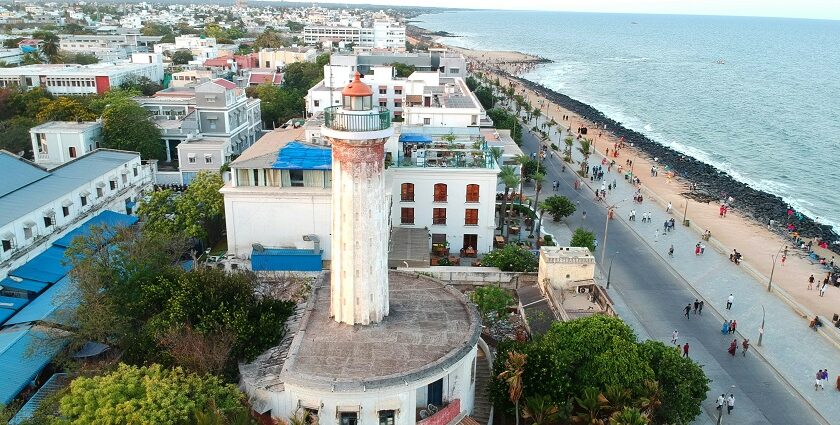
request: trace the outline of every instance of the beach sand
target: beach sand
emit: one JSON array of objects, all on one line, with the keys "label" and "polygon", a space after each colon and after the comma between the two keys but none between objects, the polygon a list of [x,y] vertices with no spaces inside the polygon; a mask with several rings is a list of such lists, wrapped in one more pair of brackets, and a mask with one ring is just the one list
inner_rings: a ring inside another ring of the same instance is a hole
[{"label": "beach sand", "polygon": [[[697,241],[701,240],[703,230],[710,230],[713,237],[707,249],[715,248],[727,254],[736,249],[743,254],[745,265],[754,271],[757,279],[766,286],[773,264],[773,256],[791,242],[751,219],[738,215],[737,200],[725,219],[719,217],[719,206],[718,202],[702,203],[686,198],[680,194],[688,191],[688,183],[680,178],[668,179],[660,169],[659,177],[650,177],[649,171],[654,162],[638,149],[625,146],[616,162],[621,165],[628,158],[633,160],[635,173],[641,180],[643,193],[647,200],[654,199],[663,210],[668,202],[672,202],[675,217],[681,222],[687,204],[687,215],[697,233]],[[808,278],[813,273],[818,283],[827,276],[825,270],[799,255],[799,251],[791,248],[785,262],[781,264],[781,255],[777,256],[775,269],[773,273],[773,287],[803,318],[803,327],[808,325],[809,315],[816,314],[830,320],[835,313],[840,314],[840,289],[830,286],[824,297],[819,297],[819,290],[807,290]],[[541,104],[543,116],[553,119],[565,128],[588,127],[597,153],[603,156],[607,148],[611,149],[618,139],[608,131],[593,131],[595,124],[551,102],[503,75],[495,74],[505,86],[513,83],[519,94],[525,94],[530,104]],[[476,62],[489,61],[513,74],[533,66],[540,59],[523,53],[502,51],[490,52],[453,48]],[[833,254],[825,250],[817,253],[830,259]],[[693,246],[681,248],[693,254]],[[592,165],[601,160],[593,155]],[[567,121],[561,119],[564,114],[570,117]],[[762,290],[762,285],[756,285],[755,290]]]}]

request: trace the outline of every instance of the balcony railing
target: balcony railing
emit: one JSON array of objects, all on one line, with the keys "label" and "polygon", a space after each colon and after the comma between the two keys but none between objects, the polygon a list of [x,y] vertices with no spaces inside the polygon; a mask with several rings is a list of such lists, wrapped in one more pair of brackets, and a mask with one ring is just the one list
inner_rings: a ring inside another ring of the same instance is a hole
[{"label": "balcony railing", "polygon": [[385,130],[391,126],[390,110],[383,108],[375,108],[367,113],[360,114],[356,114],[345,111],[340,107],[336,106],[324,109],[324,125],[328,128],[338,131],[357,132],[374,131]]},{"label": "balcony railing", "polygon": [[402,168],[494,168],[497,164],[490,151],[477,151],[468,151],[454,152],[436,155],[408,157],[400,154],[397,159],[391,166]]}]

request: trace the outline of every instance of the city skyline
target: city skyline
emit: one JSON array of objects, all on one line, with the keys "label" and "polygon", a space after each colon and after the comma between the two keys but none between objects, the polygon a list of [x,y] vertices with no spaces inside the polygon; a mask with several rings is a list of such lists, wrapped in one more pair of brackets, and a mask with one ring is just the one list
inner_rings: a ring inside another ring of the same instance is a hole
[{"label": "city skyline", "polygon": [[512,3],[500,0],[410,0],[398,2],[383,0],[321,0],[317,3],[327,3],[337,5],[357,5],[368,4],[388,6],[416,6],[450,8],[514,10],[534,10],[566,12],[660,14],[735,16],[770,17],[833,20],[840,20],[840,7],[831,0],[804,0],[796,3],[780,0],[746,0],[735,2],[727,0],[702,0],[691,2],[686,2],[675,0],[642,0],[634,2],[615,0],[593,0],[584,3],[570,0],[531,0],[526,8],[520,3]]}]

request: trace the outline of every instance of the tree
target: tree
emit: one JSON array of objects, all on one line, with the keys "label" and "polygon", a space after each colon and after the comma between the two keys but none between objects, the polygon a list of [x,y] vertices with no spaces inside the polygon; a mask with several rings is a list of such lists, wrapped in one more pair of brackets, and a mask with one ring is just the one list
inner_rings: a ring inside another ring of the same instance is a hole
[{"label": "tree", "polygon": [[27,154],[32,152],[31,138],[29,130],[39,123],[33,118],[22,116],[5,121],[0,122],[0,134],[3,134],[0,138],[0,148],[16,154],[21,154],[25,157],[32,158]]},{"label": "tree", "polygon": [[593,232],[587,231],[581,228],[577,228],[573,233],[572,237],[570,241],[570,246],[575,247],[585,247],[594,253],[595,247],[595,236]]},{"label": "tree", "polygon": [[175,65],[184,65],[188,63],[194,59],[194,55],[190,50],[184,49],[179,49],[171,54],[172,63]]},{"label": "tree", "polygon": [[87,121],[92,121],[96,119],[97,115],[88,110],[79,99],[63,96],[48,103],[37,115],[37,119],[42,122],[47,121],[74,121],[78,120]]},{"label": "tree", "polygon": [[214,239],[221,235],[219,227],[223,225],[224,219],[224,199],[219,190],[225,185],[219,173],[204,170],[200,172],[190,183],[186,191],[175,201],[175,212],[179,227],[189,236],[206,241],[215,227]]},{"label": "tree", "polygon": [[542,112],[540,108],[534,108],[533,113],[532,115],[535,120],[535,124],[537,124],[539,123],[539,119],[542,115]]},{"label": "tree", "polygon": [[533,272],[537,271],[538,265],[538,257],[525,248],[512,244],[507,244],[502,248],[494,250],[486,254],[482,260],[484,266],[496,267],[503,271],[526,272]]},{"label": "tree", "polygon": [[62,32],[66,34],[79,35],[88,34],[92,34],[93,32],[78,24],[74,23],[67,23],[64,27]]},{"label": "tree", "polygon": [[609,419],[609,425],[646,425],[649,423],[649,419],[642,415],[639,409],[626,407],[624,409],[611,416]]},{"label": "tree", "polygon": [[[546,176],[544,173],[538,172],[531,176],[535,183],[535,196],[534,203],[535,207],[539,205],[539,196],[542,189],[542,186]],[[530,236],[534,236],[534,229],[538,226],[534,225],[532,228]],[[537,228],[537,239],[539,239],[539,228]]]},{"label": "tree", "polygon": [[114,371],[104,375],[89,377],[80,377],[73,380],[67,393],[60,400],[61,423],[69,425],[99,423],[126,423],[174,425],[188,422],[196,409],[202,409],[211,404],[226,414],[243,410],[243,394],[233,385],[224,383],[218,378],[211,375],[202,376],[186,372],[180,368],[168,369],[156,364],[139,367],[122,364]]},{"label": "tree", "polygon": [[150,118],[149,112],[133,100],[126,99],[110,105],[104,109],[102,116],[103,124],[103,145],[108,148],[119,149],[139,152],[142,158],[163,160],[166,158],[164,145],[161,141],[160,131]]},{"label": "tree", "polygon": [[176,234],[179,228],[175,213],[175,198],[172,190],[167,189],[153,192],[140,200],[137,210],[137,214],[142,220],[144,230],[158,234]]},{"label": "tree", "polygon": [[167,25],[158,23],[150,22],[146,22],[141,29],[141,34],[145,36],[164,36],[172,34],[172,27]]},{"label": "tree", "polygon": [[542,209],[552,215],[553,221],[558,222],[562,219],[571,215],[576,211],[575,204],[566,197],[564,196],[555,195],[546,198],[543,204]]},{"label": "tree", "polygon": [[289,20],[287,22],[287,26],[291,32],[295,33],[299,33],[303,31],[305,26],[303,23],[302,23]]},{"label": "tree", "polygon": [[592,143],[591,139],[585,138],[581,138],[579,142],[580,145],[578,150],[583,156],[583,160],[581,163],[581,168],[579,174],[584,177],[588,175],[589,171],[588,160],[591,153]]},{"label": "tree", "polygon": [[266,127],[270,128],[274,128],[278,126],[292,118],[301,116],[302,112],[305,107],[305,102],[303,97],[299,91],[284,87],[279,87],[272,84],[260,84],[259,86],[248,88],[247,92],[250,97],[255,97],[261,99],[261,118]]},{"label": "tree", "polygon": [[513,161],[520,166],[519,173],[519,199],[521,204],[523,198],[523,187],[524,183],[530,176],[526,167],[531,160],[529,156],[523,153],[524,154],[518,154],[513,157]]},{"label": "tree", "polygon": [[522,126],[515,116],[499,108],[494,108],[487,111],[487,114],[494,123],[497,129],[507,129],[511,130],[511,135],[515,143],[518,145],[522,145]]},{"label": "tree", "polygon": [[499,216],[499,227],[504,234],[506,222],[506,207],[510,189],[519,185],[519,177],[517,177],[516,172],[513,167],[505,165],[501,167],[501,170],[498,175],[505,187],[505,191]]},{"label": "tree", "polygon": [[564,140],[565,147],[564,150],[564,161],[568,163],[572,163],[572,149],[574,142],[574,138],[573,140],[572,136],[567,136]]},{"label": "tree", "polygon": [[63,63],[76,64],[86,65],[98,63],[99,59],[95,55],[91,54],[81,53],[68,53],[62,52],[60,55],[60,59]]},{"label": "tree", "polygon": [[505,365],[506,369],[497,376],[507,383],[509,398],[515,405],[515,411],[516,425],[519,425],[519,401],[522,395],[522,376],[527,359],[527,355],[511,351],[508,355]]},{"label": "tree", "polygon": [[14,49],[18,48],[18,44],[25,39],[21,37],[15,37],[13,38],[9,38],[4,40],[3,43],[3,47],[6,48],[10,49]]},{"label": "tree", "polygon": [[51,32],[47,32],[42,35],[42,39],[43,41],[40,47],[40,51],[42,55],[46,58],[49,63],[56,63],[60,56],[59,46],[60,44],[60,40],[58,36]]},{"label": "tree", "polygon": [[507,315],[507,307],[512,304],[513,299],[507,292],[500,288],[493,286],[483,286],[477,288],[470,296],[471,301],[475,303],[484,323],[489,326]]},{"label": "tree", "polygon": [[323,66],[319,67],[317,63],[301,62],[294,62],[286,65],[283,70],[283,87],[296,90],[302,96],[313,86],[323,79]]},{"label": "tree", "polygon": [[480,86],[473,91],[479,101],[483,107],[487,110],[492,109],[495,103],[495,97],[491,90],[483,86]]},{"label": "tree", "polygon": [[256,38],[253,45],[255,49],[259,50],[269,48],[278,48],[286,46],[288,44],[286,40],[277,32],[271,29],[266,29]]},{"label": "tree", "polygon": [[522,417],[526,419],[531,419],[533,425],[549,425],[558,421],[561,417],[561,413],[558,405],[549,398],[543,395],[533,395],[524,399],[524,404],[522,413]]},{"label": "tree", "polygon": [[[701,403],[705,400],[709,381],[700,366],[689,358],[683,357],[672,347],[657,341],[649,340],[640,344],[640,355],[651,365],[657,385],[653,388],[647,387],[645,393],[648,402],[654,401],[653,406],[641,406],[645,407],[653,407],[653,417],[657,423],[688,423],[701,413]],[[661,408],[657,408],[656,399],[660,400]]]},{"label": "tree", "polygon": [[128,90],[135,90],[146,96],[151,96],[164,88],[161,84],[153,81],[145,76],[138,78],[135,75],[124,80],[120,87],[121,89]]}]

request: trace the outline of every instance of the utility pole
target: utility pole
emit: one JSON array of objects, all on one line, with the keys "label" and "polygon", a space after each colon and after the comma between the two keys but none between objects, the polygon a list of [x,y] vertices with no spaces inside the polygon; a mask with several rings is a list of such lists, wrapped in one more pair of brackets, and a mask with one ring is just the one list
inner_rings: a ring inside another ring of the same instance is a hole
[{"label": "utility pole", "polygon": [[768,283],[768,289],[767,287],[768,292],[772,292],[772,284],[774,273],[775,268],[776,260],[783,249],[785,245],[781,245],[779,249],[776,254],[771,256],[772,260],[771,274],[770,275]]},{"label": "utility pole", "polygon": [[607,212],[605,223],[604,240],[601,255],[601,259],[600,263],[603,264],[605,260],[605,254],[607,246],[608,226],[610,218],[610,214],[616,207],[618,205],[628,200],[627,198],[623,200],[619,201],[612,205],[608,207]]},{"label": "utility pole", "polygon": [[762,306],[762,321],[761,326],[759,330],[759,337],[757,345],[760,346],[762,345],[762,341],[765,327],[765,310],[763,304]]},{"label": "utility pole", "polygon": [[610,285],[611,271],[615,256],[620,253],[617,251],[612,255],[611,259],[610,264],[608,268],[608,273],[606,285],[606,288],[609,289]]}]

